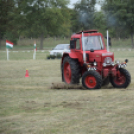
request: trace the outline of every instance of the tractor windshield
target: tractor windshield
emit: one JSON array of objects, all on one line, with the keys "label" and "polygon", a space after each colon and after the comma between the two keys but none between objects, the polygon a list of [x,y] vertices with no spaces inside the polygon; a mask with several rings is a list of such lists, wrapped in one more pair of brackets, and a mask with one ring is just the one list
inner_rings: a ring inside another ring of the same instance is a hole
[{"label": "tractor windshield", "polygon": [[83,37],[84,43],[84,47],[85,51],[91,50],[91,49],[95,50],[99,50],[104,49],[104,47],[101,36],[85,36]]}]

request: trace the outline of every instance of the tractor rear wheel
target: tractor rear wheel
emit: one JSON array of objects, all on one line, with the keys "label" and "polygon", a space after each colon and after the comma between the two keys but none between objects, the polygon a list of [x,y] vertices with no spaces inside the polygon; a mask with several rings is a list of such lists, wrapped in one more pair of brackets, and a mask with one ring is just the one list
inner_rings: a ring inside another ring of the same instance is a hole
[{"label": "tractor rear wheel", "polygon": [[95,71],[91,70],[93,71],[87,71],[83,74],[82,79],[82,83],[85,88],[90,89],[100,89],[102,84],[102,79],[99,73]]},{"label": "tractor rear wheel", "polygon": [[124,88],[128,87],[129,83],[130,85],[131,80],[131,76],[129,72],[125,69],[124,68],[120,68],[119,70],[120,72],[120,76],[112,77],[110,77],[110,81],[113,86],[113,87],[120,88]]},{"label": "tractor rear wheel", "polygon": [[80,75],[80,67],[78,61],[74,59],[72,59],[68,56],[64,58],[63,63],[63,67],[62,72],[64,81],[68,84],[75,84],[79,83]]}]

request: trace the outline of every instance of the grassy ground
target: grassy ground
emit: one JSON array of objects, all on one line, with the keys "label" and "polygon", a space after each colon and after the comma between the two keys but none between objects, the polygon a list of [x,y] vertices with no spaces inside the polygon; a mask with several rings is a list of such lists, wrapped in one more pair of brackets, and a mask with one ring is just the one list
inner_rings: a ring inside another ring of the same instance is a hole
[{"label": "grassy ground", "polygon": [[[134,131],[133,123],[134,125],[134,73],[133,69],[134,63],[134,51],[115,51],[115,59],[123,60],[126,58],[130,59],[127,68],[131,74],[132,81],[129,87],[125,89],[115,89],[110,85],[99,90],[82,90],[78,88],[74,89],[51,89],[52,83],[61,83],[60,60],[46,60],[46,56],[49,52],[37,52],[37,59],[32,61],[32,51],[28,52],[10,52],[10,60],[6,61],[6,52],[0,52],[0,133],[7,134],[73,134],[120,134],[132,134]],[[30,78],[25,78],[26,69],[28,69]]]}]

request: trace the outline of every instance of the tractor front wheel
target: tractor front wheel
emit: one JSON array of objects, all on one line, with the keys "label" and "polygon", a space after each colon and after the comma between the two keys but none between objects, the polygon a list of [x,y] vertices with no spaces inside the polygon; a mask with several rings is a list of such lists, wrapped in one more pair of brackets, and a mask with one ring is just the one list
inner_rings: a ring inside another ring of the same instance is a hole
[{"label": "tractor front wheel", "polygon": [[87,71],[83,74],[82,79],[82,83],[85,88],[90,89],[100,89],[102,84],[102,79],[99,73],[95,71],[91,70],[93,71]]},{"label": "tractor front wheel", "polygon": [[124,88],[128,87],[129,83],[130,85],[131,80],[131,76],[127,70],[123,68],[120,68],[119,71],[120,71],[120,75],[115,77],[110,77],[110,81],[113,86],[113,87],[120,88]]}]

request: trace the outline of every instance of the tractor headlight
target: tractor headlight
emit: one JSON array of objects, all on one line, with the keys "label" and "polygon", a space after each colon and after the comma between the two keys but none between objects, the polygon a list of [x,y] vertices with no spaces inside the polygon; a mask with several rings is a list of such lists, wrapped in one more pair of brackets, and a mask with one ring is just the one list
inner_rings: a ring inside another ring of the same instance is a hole
[{"label": "tractor headlight", "polygon": [[108,65],[105,63],[103,63],[103,67],[106,67]]},{"label": "tractor headlight", "polygon": [[110,57],[106,57],[104,61],[104,63],[109,64],[113,63],[112,62],[112,58]]},{"label": "tractor headlight", "polygon": [[113,65],[112,66],[116,65],[114,64],[111,57],[106,57],[104,60],[103,67],[109,66]]},{"label": "tractor headlight", "polygon": [[93,65],[96,66],[97,66],[97,62],[94,62]]}]

